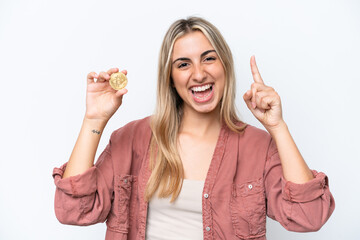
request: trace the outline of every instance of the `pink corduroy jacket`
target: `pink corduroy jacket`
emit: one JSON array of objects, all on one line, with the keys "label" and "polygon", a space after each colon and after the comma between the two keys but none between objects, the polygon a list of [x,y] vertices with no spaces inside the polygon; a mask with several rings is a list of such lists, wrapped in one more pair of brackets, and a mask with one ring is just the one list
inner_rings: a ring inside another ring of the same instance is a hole
[{"label": "pink corduroy jacket", "polygon": [[[333,197],[329,190],[327,175],[323,173],[312,170],[315,178],[304,184],[296,184],[285,180],[282,175],[282,168],[275,143],[267,132],[248,125],[242,134],[234,133],[223,124],[204,185],[202,204],[203,226],[204,239],[251,239],[262,240],[266,239],[266,216],[276,220],[288,230],[300,232],[317,231],[323,226],[333,212],[335,205]],[[144,201],[144,195],[145,187],[151,172],[148,167],[149,159],[149,146],[151,135],[149,123],[149,117],[131,122],[118,130],[114,131],[107,146],[94,166],[80,175],[62,179],[66,164],[53,170],[53,175],[56,187],[55,200],[55,210],[56,216],[61,223],[76,225],[88,225],[106,221],[107,227],[105,240],[138,239],[145,239],[148,203]]]}]

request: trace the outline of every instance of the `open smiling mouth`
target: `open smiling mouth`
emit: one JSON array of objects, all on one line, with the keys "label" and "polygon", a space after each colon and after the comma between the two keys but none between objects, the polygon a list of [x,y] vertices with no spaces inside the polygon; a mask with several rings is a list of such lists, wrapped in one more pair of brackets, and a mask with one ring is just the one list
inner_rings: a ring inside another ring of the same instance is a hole
[{"label": "open smiling mouth", "polygon": [[195,101],[198,102],[204,102],[210,100],[212,96],[213,92],[213,84],[206,84],[206,85],[195,87],[193,87],[190,89],[194,98]]}]

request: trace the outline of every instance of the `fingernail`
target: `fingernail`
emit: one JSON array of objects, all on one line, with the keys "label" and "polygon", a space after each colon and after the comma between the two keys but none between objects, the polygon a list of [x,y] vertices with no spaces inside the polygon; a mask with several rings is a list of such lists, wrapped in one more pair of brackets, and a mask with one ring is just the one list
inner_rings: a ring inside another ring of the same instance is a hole
[{"label": "fingernail", "polygon": [[256,103],[254,102],[252,102],[252,106],[255,110],[256,106]]}]

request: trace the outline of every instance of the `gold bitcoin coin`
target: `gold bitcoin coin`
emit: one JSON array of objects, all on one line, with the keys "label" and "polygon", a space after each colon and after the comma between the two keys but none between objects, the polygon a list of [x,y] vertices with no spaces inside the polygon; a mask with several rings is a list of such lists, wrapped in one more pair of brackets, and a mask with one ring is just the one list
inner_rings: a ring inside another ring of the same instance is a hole
[{"label": "gold bitcoin coin", "polygon": [[122,89],[126,86],[128,81],[126,75],[121,72],[117,72],[112,74],[109,81],[110,85],[113,89],[118,90]]}]

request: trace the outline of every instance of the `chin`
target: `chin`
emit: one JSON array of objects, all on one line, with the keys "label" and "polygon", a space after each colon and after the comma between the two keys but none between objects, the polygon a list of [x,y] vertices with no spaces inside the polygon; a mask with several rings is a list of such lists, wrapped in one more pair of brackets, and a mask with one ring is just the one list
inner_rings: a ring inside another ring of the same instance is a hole
[{"label": "chin", "polygon": [[215,104],[215,106],[211,104],[212,105],[206,106],[195,106],[194,109],[196,111],[199,113],[210,113],[214,112],[217,108]]}]

